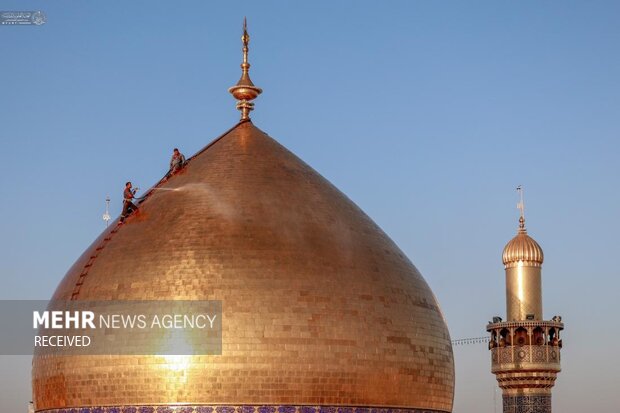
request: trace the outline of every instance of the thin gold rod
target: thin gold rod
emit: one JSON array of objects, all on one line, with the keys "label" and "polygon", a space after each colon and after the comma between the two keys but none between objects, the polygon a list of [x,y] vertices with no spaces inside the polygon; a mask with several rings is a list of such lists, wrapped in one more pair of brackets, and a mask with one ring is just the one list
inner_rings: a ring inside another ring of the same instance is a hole
[{"label": "thin gold rod", "polygon": [[243,30],[242,40],[243,46],[243,63],[247,64],[248,62],[248,46],[250,38],[248,33],[247,30],[247,21],[246,17],[244,17]]},{"label": "thin gold rod", "polygon": [[520,232],[521,231],[525,231],[525,216],[524,209],[525,211],[524,200],[524,190],[522,185],[518,185],[516,189],[519,195],[519,202],[516,207],[520,210],[519,227]]}]

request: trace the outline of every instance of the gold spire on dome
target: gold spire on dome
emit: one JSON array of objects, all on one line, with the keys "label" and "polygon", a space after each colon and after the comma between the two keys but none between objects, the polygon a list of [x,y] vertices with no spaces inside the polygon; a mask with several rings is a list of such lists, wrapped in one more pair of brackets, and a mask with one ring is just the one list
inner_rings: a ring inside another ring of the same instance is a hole
[{"label": "gold spire on dome", "polygon": [[241,121],[251,120],[248,113],[254,109],[254,103],[252,102],[258,95],[262,93],[262,89],[254,85],[250,78],[249,73],[250,64],[248,62],[248,46],[250,39],[250,37],[247,31],[247,21],[244,17],[243,34],[241,38],[243,46],[243,61],[241,65],[242,70],[242,74],[240,79],[235,86],[229,88],[229,91],[237,101],[236,107],[241,113]]},{"label": "gold spire on dome", "polygon": [[537,267],[542,265],[544,259],[544,255],[541,247],[535,240],[528,235],[525,225],[524,205],[523,194],[523,188],[520,184],[516,189],[519,194],[520,200],[516,207],[520,210],[519,227],[518,232],[516,236],[508,242],[503,251],[502,258],[505,268],[509,268],[519,265],[528,265]]}]

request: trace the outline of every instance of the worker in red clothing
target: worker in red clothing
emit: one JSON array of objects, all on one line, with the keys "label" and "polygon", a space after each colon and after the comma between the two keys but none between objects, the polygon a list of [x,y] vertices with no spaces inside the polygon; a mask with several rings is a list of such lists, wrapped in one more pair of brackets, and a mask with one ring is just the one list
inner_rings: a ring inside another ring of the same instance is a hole
[{"label": "worker in red clothing", "polygon": [[125,188],[123,195],[123,208],[120,219],[120,222],[124,222],[125,218],[138,209],[138,207],[131,201],[135,198],[135,194],[139,188],[132,189],[132,182],[127,182]]}]

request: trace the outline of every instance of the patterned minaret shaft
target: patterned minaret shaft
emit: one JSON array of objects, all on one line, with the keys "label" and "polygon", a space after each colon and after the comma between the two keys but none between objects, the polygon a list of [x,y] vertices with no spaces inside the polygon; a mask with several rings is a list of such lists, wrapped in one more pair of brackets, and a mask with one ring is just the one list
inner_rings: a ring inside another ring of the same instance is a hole
[{"label": "patterned minaret shaft", "polygon": [[[559,334],[563,328],[561,317],[556,316],[550,321],[543,321],[542,304],[541,271],[544,257],[542,249],[535,240],[528,235],[525,226],[523,200],[518,204],[521,211],[518,233],[505,247],[503,253],[503,261],[506,273],[506,306],[507,322],[498,317],[486,326],[491,335],[489,346],[491,353],[491,371],[495,375],[503,394],[503,413],[551,413],[551,391],[560,368],[560,350],[563,344]],[[517,188],[522,195],[521,187]]]}]

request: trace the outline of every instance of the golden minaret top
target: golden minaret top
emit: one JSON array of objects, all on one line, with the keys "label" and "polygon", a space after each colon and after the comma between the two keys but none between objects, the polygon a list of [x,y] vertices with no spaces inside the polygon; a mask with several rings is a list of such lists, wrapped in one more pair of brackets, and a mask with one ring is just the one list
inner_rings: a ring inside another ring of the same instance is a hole
[{"label": "golden minaret top", "polygon": [[241,77],[235,86],[229,88],[229,91],[237,101],[236,108],[241,111],[241,121],[250,121],[249,112],[253,110],[254,106],[253,100],[260,94],[262,93],[262,89],[254,85],[250,78],[249,73],[250,64],[248,62],[248,46],[250,39],[250,37],[247,31],[247,21],[244,17],[243,34],[241,38],[243,45],[243,61],[241,65],[242,71]]},{"label": "golden minaret top", "polygon": [[496,377],[499,386],[502,390],[503,412],[508,413],[524,412],[537,413],[552,413],[551,394],[557,375],[561,371],[560,352],[562,345],[561,332],[564,327],[560,316],[555,316],[550,320],[545,320],[543,316],[542,283],[542,265],[544,258],[542,249],[535,240],[528,235],[525,225],[523,187],[518,185],[519,201],[517,206],[520,211],[519,226],[516,236],[510,240],[504,249],[502,258],[505,267],[506,293],[506,321],[497,315],[487,326],[487,331],[491,334],[489,345],[491,352],[491,371]]}]

